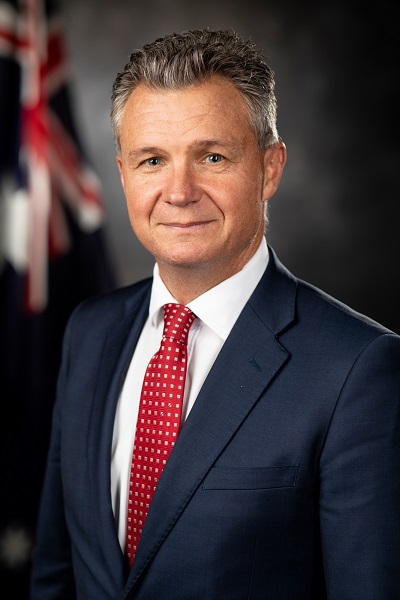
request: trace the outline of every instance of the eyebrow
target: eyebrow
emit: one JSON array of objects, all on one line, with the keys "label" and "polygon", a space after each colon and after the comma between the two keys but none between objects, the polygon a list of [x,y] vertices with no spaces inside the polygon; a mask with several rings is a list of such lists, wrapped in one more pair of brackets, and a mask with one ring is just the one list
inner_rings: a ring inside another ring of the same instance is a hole
[{"label": "eyebrow", "polygon": [[216,139],[209,139],[207,140],[200,140],[196,142],[191,146],[194,148],[208,148],[214,146],[218,146],[222,148],[225,148],[236,154],[236,153],[240,152],[241,145],[237,143],[233,143]]},{"label": "eyebrow", "polygon": [[156,147],[148,146],[150,147],[143,147],[135,150],[131,150],[128,154],[128,157],[129,161],[133,160],[143,155],[144,154],[148,154],[157,156],[162,153],[161,149]]},{"label": "eyebrow", "polygon": [[[216,146],[230,150],[232,153],[236,154],[240,153],[241,145],[236,143],[232,143],[215,139],[208,139],[204,140],[195,141],[191,146],[192,149],[204,149]],[[146,146],[130,151],[128,155],[128,158],[131,162],[145,154],[157,156],[161,155],[165,152],[161,148],[154,146]]]}]

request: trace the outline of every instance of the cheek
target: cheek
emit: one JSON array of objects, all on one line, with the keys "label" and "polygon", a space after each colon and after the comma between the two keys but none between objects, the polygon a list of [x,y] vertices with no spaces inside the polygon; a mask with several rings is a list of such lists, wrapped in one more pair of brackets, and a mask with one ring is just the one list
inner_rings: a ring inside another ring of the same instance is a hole
[{"label": "cheek", "polygon": [[124,191],[129,215],[132,221],[148,216],[151,212],[154,205],[155,199],[154,191],[152,191],[150,187],[145,185],[139,181],[130,179],[132,180],[126,181]]},{"label": "cheek", "polygon": [[134,194],[126,190],[125,197],[126,195],[126,203],[130,224],[135,233],[138,238],[140,237],[140,233],[144,231],[149,222],[149,210],[147,205],[142,196],[136,189]]},{"label": "cheek", "polygon": [[262,183],[258,177],[249,186],[249,180],[243,182],[239,181],[236,185],[224,190],[224,211],[226,216],[231,216],[229,217],[243,228],[251,223],[258,222],[264,211],[264,204],[262,192]]}]

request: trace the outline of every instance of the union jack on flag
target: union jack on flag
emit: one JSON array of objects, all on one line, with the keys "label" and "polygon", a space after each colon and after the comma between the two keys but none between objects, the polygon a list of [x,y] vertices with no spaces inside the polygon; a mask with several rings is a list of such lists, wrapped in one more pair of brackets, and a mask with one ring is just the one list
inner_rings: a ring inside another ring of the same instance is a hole
[{"label": "union jack on flag", "polygon": [[35,0],[0,1],[0,57],[12,59],[8,77],[1,77],[0,112],[5,123],[1,142],[0,171],[0,270],[6,260],[20,273],[25,275],[25,309],[34,313],[42,311],[47,305],[48,260],[67,252],[71,245],[71,237],[65,210],[69,212],[83,231],[92,232],[102,225],[104,214],[98,181],[85,159],[73,124],[67,92],[68,68],[63,45],[62,25],[55,1]]}]

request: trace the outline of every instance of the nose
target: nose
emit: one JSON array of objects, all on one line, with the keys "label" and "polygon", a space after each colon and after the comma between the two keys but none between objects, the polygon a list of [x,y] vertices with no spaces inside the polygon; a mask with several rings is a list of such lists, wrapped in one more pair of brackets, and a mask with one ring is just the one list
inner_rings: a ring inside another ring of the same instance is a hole
[{"label": "nose", "polygon": [[163,190],[163,197],[164,201],[177,206],[184,206],[193,202],[197,202],[200,198],[200,191],[196,182],[195,174],[189,165],[185,163],[181,164],[171,165]]}]

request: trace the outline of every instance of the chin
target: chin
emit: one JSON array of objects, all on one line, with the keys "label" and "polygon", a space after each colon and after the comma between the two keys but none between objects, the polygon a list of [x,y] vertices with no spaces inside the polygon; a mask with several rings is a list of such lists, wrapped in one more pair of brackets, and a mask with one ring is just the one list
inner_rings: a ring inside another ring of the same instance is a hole
[{"label": "chin", "polygon": [[157,259],[157,262],[160,263],[160,262],[171,267],[186,269],[191,269],[202,266],[202,262],[199,262],[198,258],[180,257],[166,257]]},{"label": "chin", "polygon": [[206,266],[214,262],[210,257],[205,256],[199,249],[198,251],[187,253],[189,252],[178,252],[165,254],[157,256],[156,257],[157,262],[167,265],[170,267],[182,268],[185,269],[206,267]]},{"label": "chin", "polygon": [[204,250],[204,244],[189,244],[186,243],[173,245],[167,242],[163,246],[162,251],[158,255],[157,260],[161,261],[172,266],[177,266],[188,267],[210,262],[210,256],[207,255]]}]

